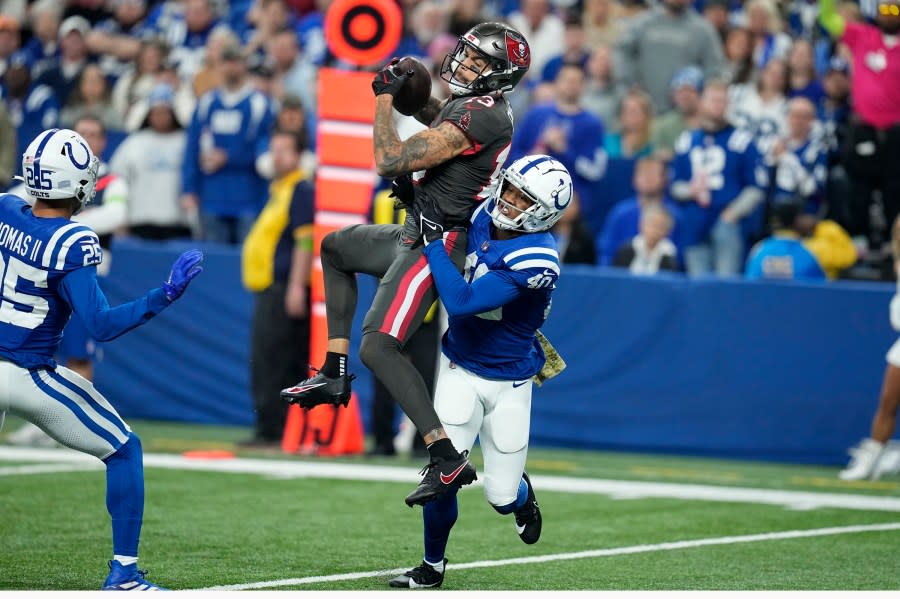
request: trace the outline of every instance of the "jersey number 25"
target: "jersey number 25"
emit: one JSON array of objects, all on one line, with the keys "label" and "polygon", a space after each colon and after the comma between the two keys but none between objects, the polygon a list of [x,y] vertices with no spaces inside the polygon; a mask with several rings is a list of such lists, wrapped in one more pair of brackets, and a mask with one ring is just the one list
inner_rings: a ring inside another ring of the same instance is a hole
[{"label": "jersey number 25", "polygon": [[[17,286],[21,278],[42,289],[47,287],[47,271],[32,266],[10,256],[5,264],[0,254],[0,271],[3,271],[2,284],[2,297],[0,297],[0,322],[28,329],[34,329],[44,322],[49,310],[49,303],[45,298],[17,290]],[[17,309],[16,305],[32,309],[28,311]]]}]

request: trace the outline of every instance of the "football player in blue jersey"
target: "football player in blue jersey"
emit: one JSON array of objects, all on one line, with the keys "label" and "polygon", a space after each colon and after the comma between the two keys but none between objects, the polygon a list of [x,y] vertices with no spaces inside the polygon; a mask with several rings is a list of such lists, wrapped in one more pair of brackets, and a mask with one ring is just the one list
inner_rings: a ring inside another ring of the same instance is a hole
[{"label": "football player in blue jersey", "polygon": [[106,464],[107,480],[106,505],[112,519],[114,559],[109,562],[110,573],[101,588],[111,590],[156,590],[160,588],[144,579],[145,572],[137,570],[138,544],[142,522],[144,495],[141,441],[91,383],[53,360],[65,326],[71,315],[78,314],[91,336],[100,341],[109,341],[148,321],[180,296],[193,278],[201,272],[202,252],[193,249],[179,256],[162,286],[133,301],[111,308],[97,282],[96,271],[103,258],[98,237],[88,226],[70,220],[95,194],[99,162],[80,135],[68,129],[50,129],[39,134],[27,147],[22,162],[26,191],[34,200],[33,208],[22,198],[9,194],[0,195],[0,269],[4,283],[0,292],[0,378],[7,382],[0,391],[0,415],[9,411],[38,426],[63,445],[96,456]]},{"label": "football player in blue jersey", "polygon": [[[525,466],[529,438],[532,380],[543,368],[546,356],[537,334],[550,309],[551,295],[560,273],[560,261],[555,240],[549,231],[573,200],[573,186],[570,174],[560,162],[546,155],[527,155],[515,161],[501,174],[498,191],[472,214],[464,273],[460,275],[443,246],[443,224],[440,217],[426,209],[419,218],[426,243],[424,251],[441,298],[449,316],[449,328],[444,337],[434,408],[454,446],[468,451],[478,436],[484,459],[484,489],[488,501],[499,514],[514,514],[518,536],[529,545],[539,540],[543,520]],[[422,564],[389,582],[391,587],[417,588],[442,586],[445,564],[445,549],[458,513],[456,488],[423,506],[425,550]]]}]

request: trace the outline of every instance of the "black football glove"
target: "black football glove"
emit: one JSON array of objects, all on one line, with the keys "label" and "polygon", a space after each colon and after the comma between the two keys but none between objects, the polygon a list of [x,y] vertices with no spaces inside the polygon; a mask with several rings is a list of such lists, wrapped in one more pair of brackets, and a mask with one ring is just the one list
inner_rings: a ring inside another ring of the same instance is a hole
[{"label": "black football glove", "polygon": [[410,208],[413,205],[415,197],[413,184],[410,174],[404,174],[392,180],[390,197],[395,198],[395,206],[397,201],[402,205],[397,208],[404,207]]},{"label": "black football glove", "polygon": [[422,205],[418,215],[419,230],[424,239],[426,244],[436,240],[442,240],[444,233],[444,214],[432,203]]},{"label": "black football glove", "polygon": [[377,72],[372,82],[372,86],[375,96],[386,94],[393,96],[401,89],[406,81],[413,75],[413,71],[411,70],[398,74],[393,67],[401,60],[398,58],[394,58],[381,70]]}]

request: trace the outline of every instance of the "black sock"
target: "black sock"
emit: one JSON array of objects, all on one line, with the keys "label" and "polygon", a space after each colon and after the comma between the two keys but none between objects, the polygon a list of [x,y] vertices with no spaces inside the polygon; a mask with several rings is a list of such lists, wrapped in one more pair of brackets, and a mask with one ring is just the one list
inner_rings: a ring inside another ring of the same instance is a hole
[{"label": "black sock", "polygon": [[327,352],[324,364],[320,372],[327,377],[332,378],[338,378],[338,377],[346,374],[347,355],[328,351],[330,352]]},{"label": "black sock", "polygon": [[449,459],[456,458],[458,454],[449,438],[443,438],[445,439],[440,439],[428,445],[427,448],[432,459],[438,458]]}]

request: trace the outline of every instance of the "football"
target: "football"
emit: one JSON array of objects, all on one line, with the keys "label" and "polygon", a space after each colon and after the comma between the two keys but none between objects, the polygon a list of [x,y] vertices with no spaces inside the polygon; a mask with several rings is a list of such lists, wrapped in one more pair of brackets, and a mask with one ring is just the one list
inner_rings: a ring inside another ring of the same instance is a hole
[{"label": "football", "polygon": [[402,88],[395,94],[393,105],[396,110],[402,114],[409,116],[413,115],[425,106],[430,97],[432,84],[430,73],[423,63],[412,57],[403,57],[393,68],[397,74],[412,70],[413,74],[404,84]]}]

